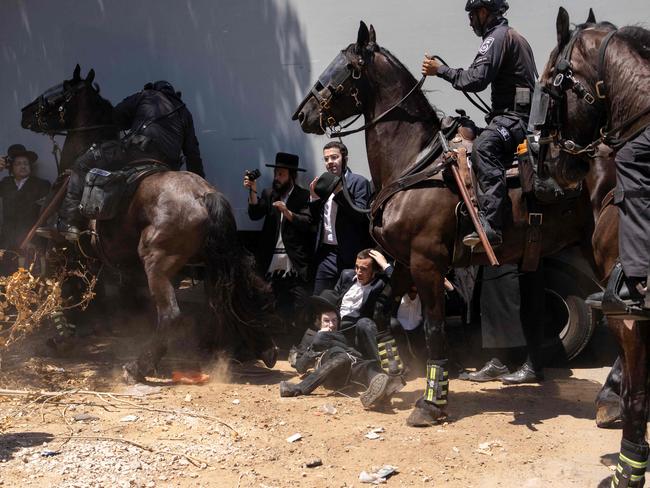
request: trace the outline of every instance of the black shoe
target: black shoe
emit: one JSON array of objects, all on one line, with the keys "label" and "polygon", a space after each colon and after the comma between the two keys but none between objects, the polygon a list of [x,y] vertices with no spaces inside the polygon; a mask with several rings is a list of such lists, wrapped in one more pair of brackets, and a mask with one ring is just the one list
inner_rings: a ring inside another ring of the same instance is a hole
[{"label": "black shoe", "polygon": [[646,320],[650,319],[650,310],[645,308],[645,300],[648,286],[644,284],[645,278],[627,277],[624,273],[621,263],[617,262],[613,269],[602,299],[602,310],[605,315],[617,316],[637,320]]},{"label": "black shoe", "polygon": [[483,368],[478,371],[469,373],[462,378],[469,381],[482,382],[486,382],[496,380],[501,376],[511,374],[507,367],[500,362],[497,358],[494,358],[484,364]]},{"label": "black shoe", "polygon": [[366,391],[361,394],[360,400],[364,408],[368,409],[375,406],[386,396],[387,388],[390,379],[388,375],[384,373],[380,373],[372,378]]},{"label": "black shoe", "polygon": [[62,220],[58,220],[57,227],[58,231],[66,240],[70,242],[74,242],[78,241],[81,234],[80,228],[73,224],[68,224]]},{"label": "black shoe", "polygon": [[402,390],[406,384],[406,382],[402,374],[389,374],[389,380],[388,384],[386,388],[385,397],[388,398]]},{"label": "black shoe", "polygon": [[[463,244],[466,246],[471,247],[474,252],[485,252],[485,251],[479,237],[478,233],[476,231],[469,234],[463,238]],[[490,244],[492,248],[496,248],[503,244],[502,235],[500,231],[496,231],[491,229],[486,230],[486,235]]]},{"label": "black shoe", "polygon": [[504,375],[499,378],[504,384],[512,385],[530,383],[540,383],[545,379],[541,370],[536,372],[529,363],[524,363],[520,369],[513,373]]},{"label": "black shoe", "polygon": [[280,390],[280,397],[291,397],[302,396],[303,394],[299,387],[286,381],[281,381],[279,386]]}]

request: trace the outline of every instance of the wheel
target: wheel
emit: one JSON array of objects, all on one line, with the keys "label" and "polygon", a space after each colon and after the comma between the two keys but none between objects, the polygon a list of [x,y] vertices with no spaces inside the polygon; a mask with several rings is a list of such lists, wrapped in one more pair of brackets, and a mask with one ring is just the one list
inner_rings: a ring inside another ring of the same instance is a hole
[{"label": "wheel", "polygon": [[571,294],[563,294],[558,289],[546,288],[546,305],[548,313],[548,319],[545,325],[545,339],[544,350],[557,352],[557,347],[561,345],[566,359],[571,360],[578,356],[587,345],[594,331],[595,324],[591,316],[591,310],[581,297]]}]

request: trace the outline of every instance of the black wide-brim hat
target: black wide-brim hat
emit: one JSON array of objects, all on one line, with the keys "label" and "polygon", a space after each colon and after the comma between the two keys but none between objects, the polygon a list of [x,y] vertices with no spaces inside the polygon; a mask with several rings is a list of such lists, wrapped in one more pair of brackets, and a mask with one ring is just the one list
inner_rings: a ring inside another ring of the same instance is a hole
[{"label": "black wide-brim hat", "polygon": [[333,290],[323,290],[319,295],[315,295],[310,297],[309,299],[314,310],[318,313],[333,311],[338,314],[338,298],[336,294]]},{"label": "black wide-brim hat", "polygon": [[27,157],[31,164],[35,163],[37,161],[38,157],[37,153],[27,150],[24,145],[20,144],[14,144],[8,147],[7,153],[7,157],[12,160],[18,157]]},{"label": "black wide-brim hat", "polygon": [[275,160],[275,164],[266,164],[267,167],[278,168],[283,168],[291,170],[295,170],[305,172],[306,170],[298,167],[299,165],[299,156],[291,153],[277,152]]},{"label": "black wide-brim hat", "polygon": [[314,192],[322,199],[328,199],[333,192],[341,181],[341,177],[333,174],[329,172],[325,172],[317,180],[314,188]]}]

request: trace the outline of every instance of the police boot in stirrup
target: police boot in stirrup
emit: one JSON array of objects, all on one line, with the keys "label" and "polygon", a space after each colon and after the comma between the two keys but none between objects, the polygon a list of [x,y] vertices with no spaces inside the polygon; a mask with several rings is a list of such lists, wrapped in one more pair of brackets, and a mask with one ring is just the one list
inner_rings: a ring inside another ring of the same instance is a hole
[{"label": "police boot in stirrup", "polygon": [[431,426],[447,417],[445,410],[447,404],[448,388],[448,373],[446,368],[447,360],[441,360],[433,361],[429,360],[427,363],[427,381],[424,395],[416,401],[415,407],[407,420],[407,425],[417,427]]},{"label": "police boot in stirrup", "polygon": [[648,443],[640,444],[635,444],[627,440],[623,439],[621,443],[621,447],[618,464],[615,472],[612,478],[610,488],[643,488],[645,481],[644,475],[646,470],[649,451]]},{"label": "police boot in stirrup", "polygon": [[650,312],[644,309],[644,300],[647,296],[647,291],[645,298],[639,289],[639,280],[634,281],[626,278],[621,262],[617,262],[614,267],[603,295],[602,306],[602,310],[605,315],[619,316],[620,318],[624,318],[636,320],[648,320],[650,317]]}]

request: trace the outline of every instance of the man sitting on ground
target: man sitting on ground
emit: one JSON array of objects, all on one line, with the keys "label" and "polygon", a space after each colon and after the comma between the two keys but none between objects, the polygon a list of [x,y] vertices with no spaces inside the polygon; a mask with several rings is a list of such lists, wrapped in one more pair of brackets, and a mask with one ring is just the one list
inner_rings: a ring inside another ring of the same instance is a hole
[{"label": "man sitting on ground", "polygon": [[300,345],[291,351],[290,362],[300,374],[304,374],[315,365],[315,369],[298,384],[291,384],[285,381],[280,383],[280,397],[289,397],[307,395],[323,384],[339,389],[352,381],[367,385],[367,389],[361,394],[360,399],[364,408],[374,408],[390,397],[390,377],[382,371],[377,360],[364,358],[362,354],[350,345],[347,338],[339,329],[340,320],[337,295],[332,290],[324,290],[321,295],[312,297],[312,301],[317,311],[316,324],[318,332],[309,329]]}]

